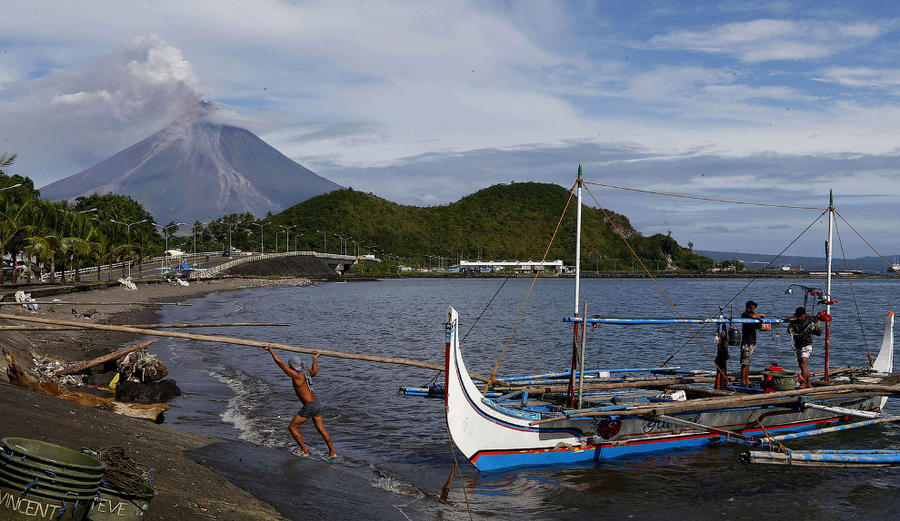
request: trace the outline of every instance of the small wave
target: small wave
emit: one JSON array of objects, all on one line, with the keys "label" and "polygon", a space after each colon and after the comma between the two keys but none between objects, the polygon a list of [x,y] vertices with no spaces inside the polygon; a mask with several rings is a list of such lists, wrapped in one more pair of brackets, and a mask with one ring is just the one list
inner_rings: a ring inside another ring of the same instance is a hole
[{"label": "small wave", "polygon": [[373,487],[388,491],[394,493],[416,498],[424,498],[425,494],[413,485],[406,483],[394,476],[388,474],[374,465],[370,465],[370,468],[375,475],[371,483]]},{"label": "small wave", "polygon": [[225,384],[234,392],[234,396],[227,400],[226,410],[219,416],[224,422],[232,424],[238,432],[238,438],[253,443],[271,447],[279,447],[284,445],[274,434],[274,424],[280,418],[270,418],[264,401],[271,391],[271,387],[264,381],[253,377],[237,369],[231,368],[226,368],[219,371],[210,371],[208,374]]}]

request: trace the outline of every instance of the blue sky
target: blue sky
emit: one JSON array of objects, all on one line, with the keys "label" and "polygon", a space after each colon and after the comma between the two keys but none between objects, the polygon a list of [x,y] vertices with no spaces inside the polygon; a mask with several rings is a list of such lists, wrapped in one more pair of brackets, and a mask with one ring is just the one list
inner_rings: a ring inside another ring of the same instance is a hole
[{"label": "blue sky", "polygon": [[[890,2],[678,2],[656,1],[612,2],[305,2],[224,0],[216,2],[15,2],[5,6],[0,25],[0,107],[2,151],[20,154],[14,172],[31,176],[39,187],[87,168],[193,111],[201,100],[212,100],[220,120],[249,128],[285,154],[331,180],[405,204],[440,205],[492,184],[515,181],[544,181],[570,186],[580,162],[588,179],[606,183],[710,197],[824,207],[829,189],[835,189],[838,211],[884,255],[900,254],[896,230],[900,185],[898,138],[900,79],[897,6]],[[663,232],[701,249],[777,253],[818,215],[814,212],[735,207],[594,189],[602,205],[627,215],[643,234]],[[816,232],[790,249],[789,254],[819,255],[825,232]],[[845,224],[842,239],[850,257],[873,254]]]}]

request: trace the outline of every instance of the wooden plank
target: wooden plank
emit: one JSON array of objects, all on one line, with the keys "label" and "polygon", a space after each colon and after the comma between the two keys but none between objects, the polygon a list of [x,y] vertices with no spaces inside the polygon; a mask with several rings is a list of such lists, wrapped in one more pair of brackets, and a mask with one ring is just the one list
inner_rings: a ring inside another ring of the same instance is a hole
[{"label": "wooden plank", "polygon": [[798,397],[805,396],[814,399],[861,395],[877,395],[900,394],[900,385],[890,386],[859,384],[845,384],[818,388],[812,388],[751,395],[738,395],[731,397],[704,398],[679,402],[661,403],[621,410],[603,411],[593,411],[563,415],[531,422],[531,426],[562,421],[567,419],[585,417],[620,416],[655,416],[682,412],[788,403],[796,401]]},{"label": "wooden plank", "polygon": [[[233,322],[231,323],[186,323],[164,324],[120,324],[124,326],[151,329],[182,328],[203,328],[226,327],[262,327],[275,326],[282,327],[291,326],[291,323],[247,322]],[[51,331],[74,330],[80,330],[89,329],[82,324],[76,326],[42,326],[20,325],[8,325],[0,326],[0,331]]]}]

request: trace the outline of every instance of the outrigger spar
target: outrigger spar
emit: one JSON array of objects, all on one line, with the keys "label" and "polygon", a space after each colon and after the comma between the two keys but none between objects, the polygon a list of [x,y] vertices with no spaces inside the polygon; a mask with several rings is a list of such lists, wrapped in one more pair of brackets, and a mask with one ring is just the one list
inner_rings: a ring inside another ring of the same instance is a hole
[{"label": "outrigger spar", "polygon": [[[505,378],[502,387],[478,389],[466,368],[459,340],[459,315],[452,306],[447,309],[444,386],[434,385],[419,394],[444,397],[447,428],[456,447],[481,471],[528,465],[554,465],[603,460],[667,449],[700,446],[721,440],[744,444],[759,450],[748,454],[746,460],[801,464],[865,464],[870,460],[883,464],[900,464],[900,455],[877,451],[878,455],[840,451],[822,451],[812,454],[791,451],[780,443],[793,436],[820,434],[899,420],[882,412],[889,395],[900,394],[900,386],[893,380],[893,312],[886,313],[881,349],[870,367],[831,371],[826,361],[824,381],[809,389],[765,390],[728,384],[723,364],[712,371],[689,371],[676,367],[645,368],[586,371],[578,359],[580,333],[583,353],[584,334],[588,324],[630,325],[672,323],[717,325],[721,345],[728,325],[744,323],[782,323],[778,318],[748,319],[726,318],[720,309],[717,317],[665,319],[590,317],[580,306],[580,274],[582,170],[580,165],[575,189],[577,198],[574,306],[574,315],[563,320],[573,323],[573,356],[570,370],[560,373]],[[825,290],[818,295],[805,288],[804,301],[813,294],[826,310],[819,315],[826,324],[826,354],[830,345],[831,269],[834,208],[832,195],[829,206],[829,228],[826,246],[827,280]],[[863,420],[837,425],[853,417]],[[625,381],[621,376],[644,374]]]}]

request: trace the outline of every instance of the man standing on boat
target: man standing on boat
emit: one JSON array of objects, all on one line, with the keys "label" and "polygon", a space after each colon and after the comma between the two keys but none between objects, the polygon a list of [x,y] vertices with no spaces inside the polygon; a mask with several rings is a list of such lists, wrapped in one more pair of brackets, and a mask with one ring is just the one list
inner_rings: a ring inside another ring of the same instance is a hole
[{"label": "man standing on boat", "polygon": [[269,343],[265,348],[272,356],[277,365],[291,378],[294,389],[303,406],[294,417],[289,426],[289,431],[300,447],[291,452],[296,456],[309,457],[310,453],[299,430],[300,426],[311,418],[316,428],[326,443],[330,451],[326,459],[328,461],[333,461],[337,456],[330,437],[324,426],[321,414],[321,407],[312,388],[312,378],[318,374],[318,367],[317,363],[320,353],[314,353],[312,367],[308,370],[299,357],[295,356],[290,358],[287,365],[278,357]]},{"label": "man standing on boat", "polygon": [[798,363],[800,368],[803,381],[801,388],[807,388],[811,387],[807,365],[808,360],[812,352],[812,335],[820,336],[822,332],[816,319],[808,316],[805,307],[797,307],[795,313],[794,318],[790,320],[788,330],[792,334]]},{"label": "man standing on boat", "polygon": [[[750,384],[749,376],[750,364],[756,348],[756,331],[761,328],[762,323],[744,323],[742,327],[741,354],[740,353],[741,376],[742,385],[749,386]],[[766,315],[756,312],[757,304],[751,300],[746,302],[745,309],[740,318],[762,319]]]}]

